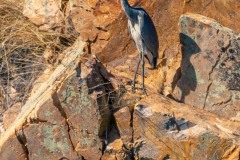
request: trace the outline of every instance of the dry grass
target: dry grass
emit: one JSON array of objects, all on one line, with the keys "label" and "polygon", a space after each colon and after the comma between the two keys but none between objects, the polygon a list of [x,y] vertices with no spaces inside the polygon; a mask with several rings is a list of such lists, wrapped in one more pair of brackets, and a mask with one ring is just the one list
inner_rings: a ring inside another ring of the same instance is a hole
[{"label": "dry grass", "polygon": [[38,76],[44,69],[46,65],[43,57],[43,53],[45,49],[50,47],[54,54],[56,59],[57,55],[61,53],[67,46],[65,42],[72,43],[76,38],[72,38],[68,39],[69,35],[65,35],[61,33],[51,32],[43,32],[38,30],[38,27],[31,23],[27,18],[23,16],[22,11],[21,5],[15,4],[21,7],[14,6],[14,3],[0,2],[0,107],[2,104],[2,108],[0,109],[0,113],[6,109],[10,107],[17,102],[24,102],[26,99],[34,81]]}]

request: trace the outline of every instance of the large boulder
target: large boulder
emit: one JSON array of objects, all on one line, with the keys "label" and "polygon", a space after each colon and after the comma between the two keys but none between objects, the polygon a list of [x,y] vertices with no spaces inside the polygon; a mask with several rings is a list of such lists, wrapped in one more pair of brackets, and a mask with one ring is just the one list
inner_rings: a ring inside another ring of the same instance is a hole
[{"label": "large boulder", "polygon": [[26,0],[24,6],[23,10],[23,14],[31,20],[29,21],[31,21],[38,26],[40,30],[49,31],[55,30],[56,32],[56,29],[61,29],[63,24],[64,16],[62,12],[61,13],[62,1],[60,0]]},{"label": "large boulder", "polygon": [[230,159],[238,159],[240,155],[239,154],[240,148],[239,146],[240,124],[220,117],[214,114],[176,102],[170,99],[157,95],[150,95],[137,103],[134,109],[133,118],[133,125],[134,141],[133,145],[135,158],[140,159]]},{"label": "large boulder", "polygon": [[189,14],[180,16],[180,36],[182,47],[182,52],[183,56],[181,66],[181,77],[177,84],[175,95],[178,100],[187,104],[216,113],[222,116],[230,118],[240,118],[240,71],[240,35],[234,31],[221,25],[214,20],[200,15],[192,14]]},{"label": "large boulder", "polygon": [[70,129],[70,135],[71,139],[76,151],[86,159],[100,159],[102,155],[103,147],[104,140],[106,133],[110,127],[110,112],[108,104],[108,95],[105,89],[104,80],[99,70],[99,65],[96,59],[89,58],[86,62],[81,64],[77,70],[76,74],[68,78],[61,88],[58,92],[59,101],[61,105],[63,112],[67,119]]}]

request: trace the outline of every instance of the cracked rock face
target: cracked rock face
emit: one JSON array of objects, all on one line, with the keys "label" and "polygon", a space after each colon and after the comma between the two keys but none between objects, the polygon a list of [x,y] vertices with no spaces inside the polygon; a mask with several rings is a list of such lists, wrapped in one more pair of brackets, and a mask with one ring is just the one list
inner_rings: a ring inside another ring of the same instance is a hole
[{"label": "cracked rock face", "polygon": [[[88,61],[78,66],[76,71],[64,81],[59,90],[53,93],[49,99],[47,99],[43,105],[39,106],[37,110],[33,112],[29,119],[29,123],[24,124],[22,128],[22,133],[17,135],[12,135],[4,145],[4,149],[0,153],[1,159],[9,159],[9,152],[15,152],[11,154],[14,159],[19,156],[19,159],[26,157],[29,159],[74,159],[95,159],[100,159],[104,148],[103,143],[106,131],[109,127],[110,119],[110,111],[108,107],[107,97],[107,93],[104,86],[104,81],[102,75],[100,74],[98,62],[95,59],[89,58]],[[11,148],[6,152],[5,148]]]},{"label": "cracked rock face", "polygon": [[93,60],[81,65],[78,72],[79,72],[80,77],[73,76],[66,80],[66,83],[62,87],[58,93],[60,102],[63,110],[67,118],[69,126],[71,139],[76,151],[86,159],[99,159],[102,155],[103,145],[101,140],[104,136],[107,129],[109,127],[110,113],[107,102],[107,94],[104,87],[104,82],[100,73],[98,69],[97,61]]},{"label": "cracked rock face", "polygon": [[49,99],[44,103],[36,113],[35,119],[32,119],[32,123],[24,127],[23,132],[24,130],[24,135],[26,139],[28,151],[28,157],[31,159],[60,159],[64,157],[79,158],[73,147],[71,143],[71,140],[69,136],[68,127],[66,120],[61,114],[58,109],[54,99]]},{"label": "cracked rock face", "polygon": [[49,124],[46,122],[47,123],[33,124],[32,124],[25,128],[24,131],[27,141],[27,146],[29,153],[29,159],[60,159],[64,157],[70,158],[71,159],[75,159],[79,158],[73,147],[69,138],[68,127],[66,124],[58,125]]},{"label": "cracked rock face", "polygon": [[[133,118],[133,125],[134,141],[133,145],[134,155],[136,159],[230,159],[238,159],[239,155],[239,123],[224,119],[216,115],[197,108],[193,108],[190,106],[176,102],[158,95],[150,95],[137,103],[134,109]],[[171,129],[168,125],[173,119],[178,127]],[[229,135],[226,135],[226,130]]]},{"label": "cracked rock face", "polygon": [[181,77],[177,84],[174,92],[177,99],[187,104],[207,110],[228,118],[235,118],[240,112],[240,89],[239,85],[240,77],[240,35],[232,30],[222,26],[214,20],[200,15],[192,14],[185,15],[182,15],[180,19],[180,38],[182,46],[182,51],[183,57],[181,67]]}]

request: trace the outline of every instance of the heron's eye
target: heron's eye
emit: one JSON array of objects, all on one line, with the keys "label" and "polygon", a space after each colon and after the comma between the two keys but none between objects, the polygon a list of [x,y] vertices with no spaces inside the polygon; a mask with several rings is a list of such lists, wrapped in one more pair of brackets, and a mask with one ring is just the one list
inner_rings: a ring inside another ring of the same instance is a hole
[{"label": "heron's eye", "polygon": [[233,49],[229,49],[229,53],[235,53],[235,50]]}]

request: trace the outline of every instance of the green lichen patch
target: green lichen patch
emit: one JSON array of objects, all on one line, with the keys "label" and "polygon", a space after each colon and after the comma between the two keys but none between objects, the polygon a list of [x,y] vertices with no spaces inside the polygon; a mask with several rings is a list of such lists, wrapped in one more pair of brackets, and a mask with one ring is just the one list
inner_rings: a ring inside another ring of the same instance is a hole
[{"label": "green lichen patch", "polygon": [[52,153],[55,152],[69,152],[69,146],[67,136],[66,130],[61,126],[55,125],[56,126],[44,125],[42,129],[43,135],[43,143],[42,145]]}]

